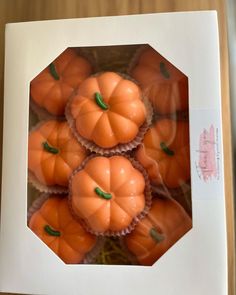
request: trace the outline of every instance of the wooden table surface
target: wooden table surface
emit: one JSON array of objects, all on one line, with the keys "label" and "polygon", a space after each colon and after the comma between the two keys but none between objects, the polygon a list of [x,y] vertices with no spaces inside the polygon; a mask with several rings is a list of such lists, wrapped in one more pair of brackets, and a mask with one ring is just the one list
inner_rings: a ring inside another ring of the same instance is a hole
[{"label": "wooden table surface", "polygon": [[[220,44],[221,58],[222,92],[223,131],[224,154],[225,168],[225,185],[228,235],[229,295],[235,295],[235,256],[234,252],[235,246],[234,223],[233,179],[232,168],[231,126],[230,121],[230,107],[228,75],[228,53],[227,40],[226,9],[224,0],[67,0],[9,0],[0,0],[0,95],[1,99],[0,108],[0,116],[2,117],[3,93],[4,40],[4,23],[13,22],[66,18],[101,16],[147,13],[177,11],[200,10],[217,10],[219,18]],[[2,119],[0,121],[0,139],[2,135]],[[202,294],[206,295],[212,294]]]}]

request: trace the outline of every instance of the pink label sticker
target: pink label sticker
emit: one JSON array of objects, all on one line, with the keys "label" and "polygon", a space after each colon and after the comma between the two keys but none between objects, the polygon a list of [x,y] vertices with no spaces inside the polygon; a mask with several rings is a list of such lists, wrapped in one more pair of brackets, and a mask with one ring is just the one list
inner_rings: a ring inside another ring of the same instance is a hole
[{"label": "pink label sticker", "polygon": [[198,163],[196,161],[196,167],[199,178],[206,182],[213,179],[219,179],[219,162],[218,141],[218,131],[217,127],[216,130],[212,124],[209,129],[210,130],[204,129],[200,135],[199,140],[199,150],[197,150],[198,154],[199,152]]}]

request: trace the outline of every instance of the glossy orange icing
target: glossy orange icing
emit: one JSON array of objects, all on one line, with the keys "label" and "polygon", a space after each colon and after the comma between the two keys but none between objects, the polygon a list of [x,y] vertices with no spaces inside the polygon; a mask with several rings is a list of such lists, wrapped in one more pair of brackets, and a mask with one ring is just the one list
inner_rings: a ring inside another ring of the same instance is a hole
[{"label": "glossy orange icing", "polygon": [[[162,119],[157,121],[153,127],[151,127],[145,135],[142,143],[136,152],[136,157],[148,172],[151,182],[157,185],[162,184],[170,188],[174,188],[180,186],[180,184],[190,179],[190,160],[189,137],[189,124],[185,121],[177,121],[169,119]],[[164,144],[171,153],[169,154],[160,146]]]},{"label": "glossy orange icing", "polygon": [[192,227],[192,223],[190,218],[181,206],[173,200],[169,199],[155,199],[149,212],[145,218],[141,220],[134,230],[124,238],[125,243],[128,248],[136,257],[140,264],[145,265],[151,265],[154,263]]},{"label": "glossy orange icing", "polygon": [[188,109],[188,80],[186,76],[180,71],[176,68],[168,61],[151,47],[147,47],[147,49],[142,52],[138,59],[136,64],[131,71],[131,76],[138,81],[145,94],[151,101],[155,110],[161,114],[167,114]]},{"label": "glossy orange icing", "polygon": [[[127,143],[133,140],[139,131],[139,127],[145,122],[146,116],[146,110],[141,98],[141,93],[139,87],[133,82],[124,78],[116,73],[110,72],[104,72],[95,77],[91,77],[87,79],[81,84],[77,95],[73,99],[70,106],[70,112],[75,122],[77,132],[83,137],[93,142],[103,148],[110,148],[120,144]],[[100,105],[96,100],[96,95],[99,95],[101,100]],[[107,109],[102,108],[102,104],[107,106]]]},{"label": "glossy orange icing", "polygon": [[87,252],[89,252],[94,246],[96,242],[96,238],[85,231],[78,221],[76,221],[70,212],[67,198],[64,198],[54,195],[47,199],[44,203],[32,216],[29,222],[29,226],[34,233],[46,244],[66,263],[73,264],[81,262]]},{"label": "glossy orange icing", "polygon": [[51,65],[46,68],[37,76],[31,81],[30,94],[32,99],[38,106],[43,108],[47,110],[50,114],[63,116],[64,114],[66,104],[69,98],[76,89],[77,89],[81,82],[91,74],[92,68],[89,62],[84,58],[78,55],[74,49],[68,48],[60,55],[53,61],[54,73],[55,71],[57,80],[50,69]]},{"label": "glossy orange icing", "polygon": [[[61,186],[68,186],[68,180],[73,170],[78,167],[87,155],[85,148],[80,145],[74,137],[66,121],[61,121],[51,120],[42,124],[32,132],[30,132],[28,146],[28,167],[40,183],[50,186],[58,185]],[[45,142],[49,147],[49,149],[45,148]],[[50,153],[50,147],[52,150]]]},{"label": "glossy orange icing", "polygon": [[[132,166],[131,162],[126,158],[122,156],[113,156],[109,158],[99,156],[89,160],[83,169],[73,175],[70,188],[72,207],[76,215],[83,219],[85,222],[94,232],[103,233],[110,231],[118,232],[123,230],[129,226],[135,216],[136,216],[145,208],[145,195],[144,197],[145,181],[141,172]],[[105,196],[99,195],[96,191],[97,188],[105,194]]]}]

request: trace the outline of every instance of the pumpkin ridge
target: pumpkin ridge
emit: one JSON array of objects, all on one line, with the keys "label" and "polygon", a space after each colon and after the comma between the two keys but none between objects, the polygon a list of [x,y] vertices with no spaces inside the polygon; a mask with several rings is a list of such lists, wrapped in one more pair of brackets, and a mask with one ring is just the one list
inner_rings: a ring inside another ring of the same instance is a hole
[{"label": "pumpkin ridge", "polygon": [[[130,214],[131,213],[127,211],[125,206],[124,208],[122,204],[121,206],[122,202],[121,204],[116,201],[117,198],[121,199],[120,198],[119,196],[115,196],[117,197],[113,200],[115,204],[129,216],[133,219],[135,216],[139,215],[140,212],[142,212],[145,207],[145,201],[144,202],[144,206],[141,211],[137,213],[136,212],[134,216]],[[143,197],[145,199],[145,198],[144,194],[140,195],[136,195],[135,197]],[[130,195],[129,198],[131,197]]]},{"label": "pumpkin ridge", "polygon": [[[97,111],[102,112],[102,111],[97,105],[94,101],[94,98],[87,99],[87,98],[81,95],[76,96],[83,102],[80,103],[79,110],[76,117],[80,117],[86,114],[90,113]],[[94,106],[98,107],[95,110],[91,111],[92,110],[86,111],[84,111],[81,115],[81,110],[82,110],[84,106],[86,106],[87,103],[89,103],[93,102]]]},{"label": "pumpkin ridge", "polygon": [[[111,98],[112,98],[112,96],[115,90],[121,82],[123,79],[124,78],[117,74],[115,75],[119,76],[120,79],[116,85],[113,89],[109,96],[108,98],[107,96],[107,101],[108,102],[104,101],[105,103],[109,103]],[[99,77],[96,79],[99,91],[99,92],[102,96],[102,92],[104,92],[100,90],[102,90],[100,83]],[[110,72],[105,72],[105,74],[108,73]]]},{"label": "pumpkin ridge", "polygon": [[[79,211],[81,215],[82,217],[83,215],[82,219],[88,219],[90,218],[97,213],[97,211],[102,209],[102,208],[108,200],[104,200],[104,201],[92,214],[88,215],[85,216],[82,211]],[[86,196],[79,196],[79,198],[84,198],[88,199],[87,198]],[[95,199],[98,197],[92,197],[90,198],[95,198]]]},{"label": "pumpkin ridge", "polygon": [[[143,71],[143,67],[144,68],[146,72],[150,72],[156,75],[161,73],[158,72],[158,68],[152,67],[149,65],[145,65],[141,63],[139,63],[135,66],[134,70],[132,70],[132,77],[133,75],[136,80],[136,74],[137,73],[133,74],[133,71],[137,70],[140,72],[141,71]],[[155,77],[151,79],[150,79],[148,84],[151,85],[149,84],[153,85],[153,82],[154,84],[156,79],[157,81],[157,78]],[[142,85],[143,83],[139,81],[138,84],[139,82],[142,88],[147,88],[147,86]],[[138,78],[137,80],[139,80]]]},{"label": "pumpkin ridge", "polygon": [[[63,145],[67,143],[71,140],[71,135],[72,135],[70,130],[66,122],[67,121],[64,121],[60,123],[58,127],[57,134],[57,145],[60,150],[61,150]],[[62,134],[64,130],[68,130],[67,135],[68,138],[67,138],[65,142],[59,144],[59,138],[61,141]]]},{"label": "pumpkin ridge", "polygon": [[[147,251],[147,250],[142,244],[138,243],[135,239],[135,237],[131,238],[130,239],[132,244],[138,245],[137,246],[142,248],[147,254],[141,254],[143,255],[141,256],[139,254],[139,257],[141,257],[144,255],[144,256],[149,255],[149,251]],[[136,254],[135,251],[134,254]]]},{"label": "pumpkin ridge", "polygon": [[73,163],[72,166],[68,163],[66,159],[68,154],[71,156],[75,157],[74,158],[76,157],[77,159],[79,158],[80,160],[78,153],[79,152],[71,152],[65,151],[64,153],[64,151],[60,153],[60,156],[63,160],[70,168],[72,170],[74,170],[75,169]]},{"label": "pumpkin ridge", "polygon": [[[96,127],[98,123],[101,119],[103,115],[107,115],[106,114],[102,112],[101,111],[100,116],[94,124],[93,128],[89,128],[92,129],[88,135],[88,130],[87,128],[87,133],[86,135],[81,133],[81,132],[79,133],[83,135],[82,136],[88,140],[93,140],[94,133],[96,132]],[[74,120],[76,120],[75,123],[76,121],[75,125],[80,124],[80,116],[76,116],[78,117]],[[77,128],[77,132],[78,132],[78,128],[76,127]],[[89,114],[88,112],[87,114]]]},{"label": "pumpkin ridge", "polygon": [[[124,212],[127,214],[125,215],[128,215],[132,220],[134,217],[134,216],[131,216],[129,212],[128,212],[121,206],[120,205],[120,204],[116,202],[116,198],[112,201],[111,202],[111,207],[114,202],[116,205],[117,206]],[[136,214],[134,215],[136,216],[137,215],[140,213]]]},{"label": "pumpkin ridge", "polygon": [[[138,130],[139,126],[137,124],[129,119],[128,119],[123,116],[119,114],[114,112],[110,112],[108,114],[107,112],[108,119],[109,117],[109,122],[112,130],[117,141],[119,142],[119,140],[118,140],[115,132],[113,131],[114,127],[112,122],[110,121],[112,121],[110,117],[112,114],[113,113],[113,117],[115,113],[116,116],[118,116],[129,122],[129,126],[131,124],[135,125],[135,126]],[[120,141],[120,143],[127,143],[127,141],[123,142],[125,141]],[[121,125],[120,127],[122,129],[123,129]],[[136,132],[136,134],[135,137],[137,134]]]},{"label": "pumpkin ridge", "polygon": [[50,248],[51,244],[54,243],[56,243],[54,242],[60,238],[61,237],[55,237],[51,242],[46,245]]},{"label": "pumpkin ridge", "polygon": [[122,84],[123,79],[124,81],[123,76],[122,78],[119,74],[118,76],[120,76],[120,79],[116,86],[114,87],[111,94],[110,95],[108,102],[110,102],[111,99],[112,101],[113,95],[116,90],[120,85],[121,82]]},{"label": "pumpkin ridge", "polygon": [[[101,110],[101,115],[97,121],[95,126],[94,129],[93,129],[89,139],[91,140],[92,139],[95,143],[94,137],[95,132],[96,134],[96,129],[99,123],[103,116],[107,116],[109,124],[111,125],[110,122],[108,114],[110,113],[106,113],[102,111]],[[116,138],[115,134],[114,133],[114,131],[113,133],[115,137]],[[111,127],[112,131],[114,130],[112,129]]]},{"label": "pumpkin ridge", "polygon": [[[77,255],[78,251],[78,250],[73,247],[66,239],[64,235],[64,241],[68,247],[72,249]],[[60,256],[61,246],[60,248],[61,244],[59,242],[59,250],[58,254],[59,252],[58,256]],[[80,253],[85,254],[81,251],[80,249]],[[85,256],[83,255],[82,255],[80,256]],[[85,252],[86,254],[86,251]]]},{"label": "pumpkin ridge", "polygon": [[[63,99],[62,103],[64,104],[64,109],[68,101],[68,98],[65,96],[64,91],[63,84],[61,83],[59,83],[60,94]],[[74,89],[74,87],[73,89],[70,85],[66,84],[66,86],[70,88],[71,95],[73,93]]]},{"label": "pumpkin ridge", "polygon": [[[71,100],[69,103],[69,107],[71,116],[72,116],[75,120],[78,115],[79,117],[79,114],[83,106],[83,105],[87,103],[87,101],[86,97],[83,96],[79,94],[78,93],[75,97],[74,101]],[[73,108],[73,105],[78,105],[79,103],[79,107],[76,107],[80,110],[78,110],[76,116],[73,115],[75,114],[72,114],[71,108]],[[78,104],[77,102],[78,100]]]},{"label": "pumpkin ridge", "polygon": [[[166,155],[159,150],[158,150],[154,148],[147,148],[143,147],[144,151],[146,156],[159,164],[161,162],[166,160]],[[150,156],[149,152],[151,152],[152,155],[154,151],[156,156],[158,153],[158,160],[152,158],[154,157]]]},{"label": "pumpkin ridge", "polygon": [[138,98],[134,99],[128,99],[130,100],[127,99],[125,100],[112,103],[111,101],[110,105],[111,109],[113,109],[111,108],[119,104],[124,104],[125,102],[129,104],[131,101],[133,103],[135,101],[142,101],[140,102],[144,103],[142,99],[141,98]]},{"label": "pumpkin ridge", "polygon": [[[46,122],[46,125],[42,125],[38,130],[38,132],[45,138],[45,142],[46,140],[50,145],[55,146],[53,145],[57,146],[57,138],[56,140],[56,144],[52,143],[50,139],[50,141],[48,140],[52,135],[55,131],[56,133],[58,129],[58,122],[55,123],[54,126],[53,125],[52,122],[53,124],[53,120],[49,120],[51,121]],[[50,126],[50,127],[52,126],[53,126],[50,132],[47,136],[47,138],[44,134],[44,129],[46,129],[47,122]]]},{"label": "pumpkin ridge", "polygon": [[45,108],[46,109],[47,109],[45,105],[45,104],[47,101],[48,94],[55,88],[58,87],[59,84],[55,82],[52,86],[52,88],[51,86],[42,98],[41,101],[41,107]]},{"label": "pumpkin ridge", "polygon": [[123,114],[121,114],[113,110],[112,111],[112,106],[109,112],[110,115],[112,113],[120,116],[127,120],[131,121],[138,127],[139,127],[137,123],[132,120],[132,119],[127,117]]},{"label": "pumpkin ridge", "polygon": [[[40,164],[39,164],[35,167],[37,168],[41,167],[43,163],[47,160],[52,157],[55,157],[55,154],[52,154],[48,153],[48,157],[42,160],[40,158]],[[46,153],[46,151],[42,151],[41,158],[43,157],[43,153]],[[37,153],[39,150],[36,150]],[[33,173],[35,172],[33,171],[32,171]]]},{"label": "pumpkin ridge", "polygon": [[57,173],[58,175],[56,167],[60,165],[61,164],[58,164],[59,159],[61,158],[64,163],[69,169],[72,173],[72,169],[67,162],[68,161],[66,161],[61,157],[57,156],[55,157],[54,172],[54,179],[56,183],[57,184],[61,186],[65,186],[61,184],[61,180],[57,177]]},{"label": "pumpkin ridge", "polygon": [[[130,196],[126,195],[117,195],[114,191],[114,194],[116,194],[116,197],[123,198],[121,199],[125,198],[129,198],[132,196],[128,195]],[[136,194],[131,197],[140,197],[141,195],[145,195],[141,193],[140,195]]]},{"label": "pumpkin ridge", "polygon": [[[45,215],[44,214],[44,210],[46,206],[47,209],[47,206],[48,208],[50,203],[46,203],[46,204],[44,203],[39,210],[39,212],[43,219],[45,220],[46,224],[48,224],[47,216]],[[60,227],[59,226],[59,221],[58,210],[55,210],[55,208],[51,209],[50,207],[50,212],[56,212],[56,220],[55,225],[56,223],[55,229],[57,230],[58,228],[58,231]],[[59,201],[60,200],[56,200],[57,201],[56,204],[58,207]],[[54,201],[55,199],[56,198],[51,198],[52,201]]]},{"label": "pumpkin ridge", "polygon": [[[83,170],[83,172],[87,174],[87,175],[90,179],[91,180],[96,184],[96,187],[98,187],[103,191],[107,193],[113,193],[111,192],[110,191],[111,180],[110,178],[108,182],[109,184],[109,189],[105,189],[103,184],[99,184],[99,181],[98,183],[97,179],[92,178],[90,174],[89,173],[88,171],[87,173],[86,167],[86,165]],[[110,161],[109,160],[109,164],[110,166]],[[98,197],[96,194],[96,198]],[[109,171],[110,169],[110,168],[109,166]],[[95,195],[94,196],[95,198]]]},{"label": "pumpkin ridge", "polygon": [[97,112],[101,113],[102,116],[103,114],[104,113],[100,110],[94,110],[92,111],[88,111],[80,115],[78,115],[79,117],[80,118],[89,114]]},{"label": "pumpkin ridge", "polygon": [[[104,200],[103,204],[92,214],[87,217],[83,218],[86,219],[91,219],[94,215],[96,215],[97,212],[107,205],[107,202],[111,202],[109,203],[113,202],[109,200]],[[109,218],[109,223],[108,228],[110,227],[111,219],[112,218]],[[90,225],[90,221],[88,220],[88,221],[86,220],[86,223]],[[110,213],[111,209],[109,207],[109,217],[110,217]]]},{"label": "pumpkin ridge", "polygon": [[[31,95],[31,97],[35,102],[37,104],[41,107],[44,107],[44,100],[46,99],[43,99],[39,101],[39,100],[34,98],[34,94],[32,93],[35,92],[31,90],[30,97]],[[45,96],[49,96],[48,95],[51,91],[53,88],[53,87],[57,86],[53,83],[51,84],[53,84],[48,90],[45,94]],[[37,88],[38,84],[37,80],[33,83],[31,81],[31,88],[34,86],[32,85],[35,84]],[[44,83],[46,82],[41,82]]]},{"label": "pumpkin ridge", "polygon": [[[53,167],[53,177],[52,177],[54,184],[55,182],[55,167],[56,159],[57,155],[53,155],[52,153],[52,158],[54,158],[53,164],[54,162]],[[48,170],[43,166],[47,164],[45,164],[45,163],[48,159],[48,158],[44,160],[46,161],[41,162],[41,164],[42,174],[45,175],[45,172],[43,171]],[[44,183],[46,182],[44,181],[43,181]],[[42,164],[44,163],[44,165]]]},{"label": "pumpkin ridge", "polygon": [[[78,250],[73,247],[71,243],[70,245],[70,241],[69,243],[66,238],[64,238],[64,242],[65,242],[67,246],[77,253],[78,253]],[[79,252],[80,256],[84,257],[88,251],[84,249],[83,251],[83,249],[79,249]],[[92,248],[91,246],[90,248]]]},{"label": "pumpkin ridge", "polygon": [[[60,77],[63,77],[63,74],[74,61],[74,59],[78,58],[77,57],[77,54],[71,50],[70,51],[73,56],[71,59],[71,56],[69,60],[67,57],[67,63],[65,63],[64,68],[60,69],[59,73],[58,73]],[[54,64],[56,61],[56,65],[58,62],[58,58],[60,58],[60,54],[53,62]],[[63,54],[65,51],[62,53]]]},{"label": "pumpkin ridge", "polygon": [[[69,209],[68,200],[67,202],[64,198],[60,200],[58,206],[58,212],[61,212],[61,210],[63,211],[67,211],[68,213]],[[61,219],[61,214],[59,214],[59,218],[58,223],[61,230],[64,231],[68,225],[69,224],[73,221],[74,221],[74,219],[71,214],[69,221],[68,219],[68,221],[67,221],[66,225],[62,226]],[[63,235],[64,237],[64,234]]]}]

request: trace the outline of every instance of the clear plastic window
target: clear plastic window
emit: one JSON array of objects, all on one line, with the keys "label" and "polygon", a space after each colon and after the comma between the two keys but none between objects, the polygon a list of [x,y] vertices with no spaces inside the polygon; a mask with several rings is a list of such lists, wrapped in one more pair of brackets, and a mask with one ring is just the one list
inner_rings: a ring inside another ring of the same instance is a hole
[{"label": "clear plastic window", "polygon": [[191,203],[188,92],[188,77],[178,69],[148,44],[131,45],[73,48],[68,48],[40,72],[30,83],[29,135],[28,158],[28,226],[61,260],[68,264],[90,263],[95,264],[152,265],[192,227],[192,207]]}]

